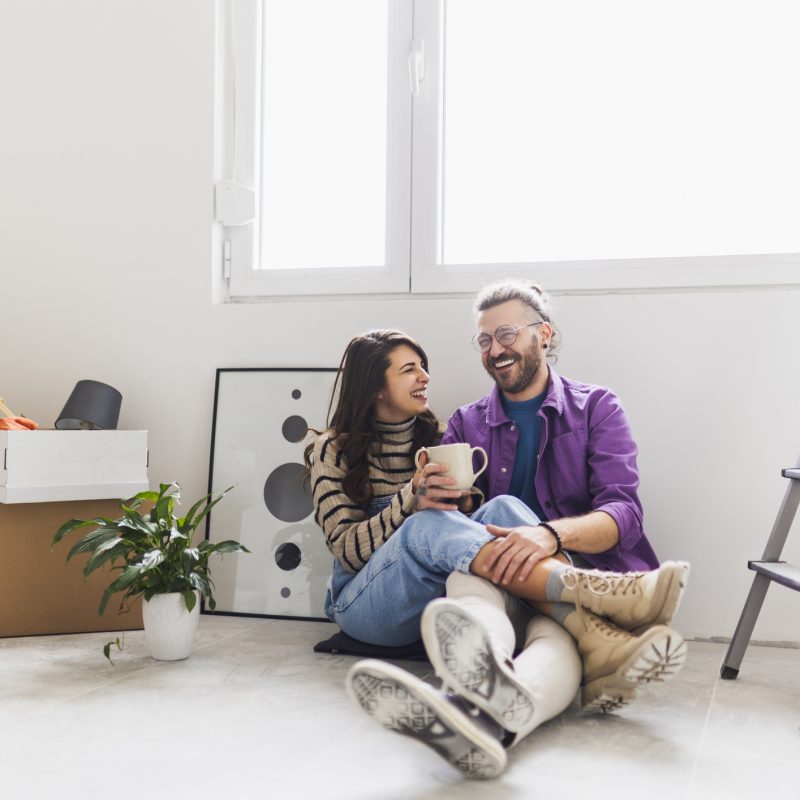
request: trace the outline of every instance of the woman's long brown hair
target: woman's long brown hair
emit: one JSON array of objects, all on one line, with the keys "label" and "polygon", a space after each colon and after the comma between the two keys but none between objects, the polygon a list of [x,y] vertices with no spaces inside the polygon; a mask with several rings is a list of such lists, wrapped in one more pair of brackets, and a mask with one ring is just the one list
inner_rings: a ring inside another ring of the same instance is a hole
[{"label": "woman's long brown hair", "polygon": [[[386,372],[390,365],[391,352],[399,346],[407,345],[419,355],[424,369],[428,369],[427,355],[418,343],[402,331],[378,329],[356,336],[349,342],[340,363],[329,406],[326,431],[343,454],[346,472],[343,482],[343,492],[356,503],[363,504],[373,499],[373,490],[369,478],[368,453],[372,444],[380,441],[382,437],[376,426],[376,397],[386,384]],[[414,428],[413,453],[420,447],[433,445],[439,437],[437,419],[430,410],[418,415]],[[305,448],[304,459],[309,476],[314,445],[313,441]]]}]

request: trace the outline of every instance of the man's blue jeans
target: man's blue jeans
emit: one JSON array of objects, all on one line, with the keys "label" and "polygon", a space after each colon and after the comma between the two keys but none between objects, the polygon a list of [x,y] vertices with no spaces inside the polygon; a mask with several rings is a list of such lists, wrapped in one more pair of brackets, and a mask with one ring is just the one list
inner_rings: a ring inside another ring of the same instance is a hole
[{"label": "man's blue jeans", "polygon": [[[539,518],[519,499],[509,496],[499,496],[486,503],[470,518],[458,512],[424,510],[413,514],[370,558],[366,565],[357,573],[349,573],[336,561],[325,603],[325,614],[352,637],[374,645],[403,646],[420,639],[420,618],[428,602],[444,595],[447,576],[456,571],[468,574],[470,565],[480,549],[495,538],[486,531],[485,525],[492,524],[507,527],[539,524]],[[379,509],[380,500],[371,513]]]}]

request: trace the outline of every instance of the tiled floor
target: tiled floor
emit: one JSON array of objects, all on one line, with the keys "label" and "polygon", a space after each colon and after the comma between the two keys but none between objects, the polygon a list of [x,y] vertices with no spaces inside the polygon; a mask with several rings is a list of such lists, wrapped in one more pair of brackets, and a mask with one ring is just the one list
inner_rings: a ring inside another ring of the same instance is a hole
[{"label": "tiled floor", "polygon": [[[192,656],[184,662],[160,663],[148,658],[143,632],[130,633],[114,667],[107,664],[100,651],[109,634],[0,639],[0,796],[7,800],[22,798],[225,798],[313,798],[317,800],[447,800],[458,798],[541,798],[620,799],[797,797],[800,756],[800,650],[750,646],[737,682],[717,678],[725,645],[691,641],[687,666],[671,683],[642,692],[639,702],[612,716],[583,715],[575,707],[539,729],[512,752],[505,776],[492,782],[468,782],[423,745],[383,730],[347,700],[342,683],[352,657],[313,654],[311,645],[335,629],[323,623],[204,616]],[[396,662],[432,680],[429,666]]]}]

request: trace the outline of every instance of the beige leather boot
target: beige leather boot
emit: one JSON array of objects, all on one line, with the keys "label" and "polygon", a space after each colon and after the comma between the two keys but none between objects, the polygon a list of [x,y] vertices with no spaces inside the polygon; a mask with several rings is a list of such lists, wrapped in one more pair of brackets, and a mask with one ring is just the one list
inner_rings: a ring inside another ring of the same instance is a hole
[{"label": "beige leather boot", "polygon": [[564,625],[576,640],[583,663],[582,700],[581,707],[586,710],[610,712],[632,702],[639,687],[650,682],[664,682],[679,672],[686,659],[687,648],[681,635],[665,625],[652,626],[639,635],[634,635],[583,609],[577,609],[566,617]]},{"label": "beige leather boot", "polygon": [[658,569],[647,572],[616,573],[568,567],[561,577],[564,588],[560,601],[579,605],[600,616],[606,617],[615,625],[626,630],[642,629],[654,625],[665,625],[670,623],[678,607],[688,580],[689,563],[666,561]]}]

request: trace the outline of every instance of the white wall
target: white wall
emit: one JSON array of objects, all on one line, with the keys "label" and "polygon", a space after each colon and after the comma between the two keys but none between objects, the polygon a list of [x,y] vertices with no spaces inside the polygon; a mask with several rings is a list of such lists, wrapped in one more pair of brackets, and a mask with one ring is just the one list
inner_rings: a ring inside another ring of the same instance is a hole
[{"label": "white wall", "polygon": [[[371,300],[212,305],[213,49],[213,0],[0,0],[0,392],[13,408],[50,427],[77,379],[90,378],[114,384],[124,395],[120,427],[150,430],[152,482],[179,479],[189,497],[206,491],[214,369],[235,366],[334,366],[351,334],[375,325],[407,328],[427,346],[433,370],[433,405],[441,416],[484,392],[488,386],[468,341],[472,333],[470,298]],[[660,556],[689,559],[693,566],[691,585],[677,623],[686,633],[705,636],[731,635],[751,580],[745,561],[759,557],[784,490],[779,468],[794,464],[800,447],[800,378],[797,329],[800,294],[795,289],[557,297],[565,348],[558,368],[575,378],[607,384],[623,397],[638,439],[647,530]],[[773,587],[754,637],[798,641],[798,595]],[[789,562],[800,559],[800,541],[794,541],[783,554]]]}]

